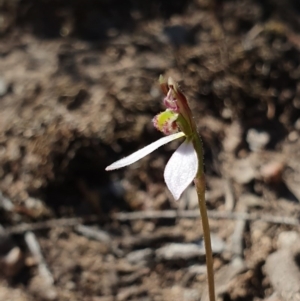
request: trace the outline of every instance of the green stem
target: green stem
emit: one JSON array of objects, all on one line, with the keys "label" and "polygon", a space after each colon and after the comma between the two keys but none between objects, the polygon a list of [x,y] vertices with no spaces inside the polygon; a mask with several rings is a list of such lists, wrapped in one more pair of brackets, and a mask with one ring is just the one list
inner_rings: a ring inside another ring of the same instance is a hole
[{"label": "green stem", "polygon": [[198,197],[198,201],[202,223],[206,254],[206,259],[207,273],[208,283],[209,301],[215,301],[215,287],[214,280],[213,261],[213,257],[211,245],[210,230],[205,199],[205,180],[203,166],[203,149],[201,141],[198,135],[193,140],[194,147],[197,153],[199,165],[197,174],[194,180],[197,192]]}]

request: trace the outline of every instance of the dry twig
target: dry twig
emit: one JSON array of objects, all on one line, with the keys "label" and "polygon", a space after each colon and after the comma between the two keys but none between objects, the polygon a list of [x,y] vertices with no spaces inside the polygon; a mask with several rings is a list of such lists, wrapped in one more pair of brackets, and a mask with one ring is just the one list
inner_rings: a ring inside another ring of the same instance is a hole
[{"label": "dry twig", "polygon": [[25,235],[25,241],[29,249],[38,265],[39,273],[45,280],[45,281],[49,286],[53,285],[54,281],[53,277],[47,266],[46,262],[43,256],[37,239],[34,233],[32,232],[27,232]]},{"label": "dry twig", "polygon": [[[268,214],[264,215],[257,213],[235,212],[217,211],[211,210],[207,212],[210,219],[224,219],[247,220],[260,220],[271,223],[278,224],[292,225],[299,226],[300,224],[300,220],[297,218],[282,216],[276,216]],[[164,211],[143,211],[120,213],[116,214],[115,218],[120,221],[136,220],[141,219],[159,219],[163,218],[167,219],[178,218],[199,218],[199,212],[196,210],[179,211],[173,210],[166,210]]]},{"label": "dry twig", "polygon": [[[16,226],[9,227],[5,229],[5,233],[14,234],[22,233],[28,231],[35,231],[59,227],[71,227],[85,223],[94,223],[99,221],[99,216],[91,216],[85,217],[54,219],[28,224],[30,223],[23,223]],[[251,221],[254,220],[259,220],[275,224],[282,224],[286,225],[299,226],[300,222],[299,218],[296,218],[284,216],[276,216],[268,214],[251,213],[241,212],[234,212],[216,211],[212,210],[207,212],[210,219],[222,219],[245,220]],[[173,210],[165,210],[163,211],[147,211],[125,212],[118,213],[113,216],[113,218],[119,221],[127,221],[145,219],[164,219],[185,218],[194,219],[199,218],[199,212],[196,210],[179,211]]]}]

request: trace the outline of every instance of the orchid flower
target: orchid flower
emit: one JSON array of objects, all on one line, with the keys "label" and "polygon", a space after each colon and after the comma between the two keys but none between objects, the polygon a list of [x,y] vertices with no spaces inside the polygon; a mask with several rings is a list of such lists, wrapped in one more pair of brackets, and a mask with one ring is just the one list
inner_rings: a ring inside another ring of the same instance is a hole
[{"label": "orchid flower", "polygon": [[192,116],[192,113],[185,97],[171,78],[167,82],[160,76],[160,85],[165,97],[163,102],[166,107],[165,111],[157,115],[153,119],[153,125],[167,136],[160,139],[154,142],[132,154],[108,166],[105,170],[114,170],[128,165],[134,163],[163,145],[181,137],[185,137],[185,141],[181,144],[171,157],[165,168],[164,177],[167,186],[176,200],[179,199],[182,193],[193,180],[196,188],[202,223],[206,254],[209,300],[215,301],[214,275],[213,266],[213,260],[210,235],[210,231],[205,200],[205,180],[203,158],[203,149],[201,139],[197,132],[196,126]]},{"label": "orchid flower", "polygon": [[180,145],[171,157],[166,166],[164,172],[164,178],[167,186],[175,199],[178,200],[183,192],[194,179],[198,171],[198,157],[194,145],[194,138],[197,134],[190,110],[185,97],[179,90],[176,84],[170,77],[167,84],[161,76],[160,81],[160,85],[163,91],[166,95],[163,102],[166,107],[165,111],[157,115],[153,119],[153,125],[167,136],[159,139],[134,153],[122,159],[117,161],[106,168],[108,171],[121,168],[131,164],[141,159],[163,145],[181,137],[185,137],[185,141]]}]

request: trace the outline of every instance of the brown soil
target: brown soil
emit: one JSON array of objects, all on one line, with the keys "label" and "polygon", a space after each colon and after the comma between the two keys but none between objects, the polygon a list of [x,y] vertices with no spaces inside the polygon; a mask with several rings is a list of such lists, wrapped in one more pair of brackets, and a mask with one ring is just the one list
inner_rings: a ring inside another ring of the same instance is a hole
[{"label": "brown soil", "polygon": [[[90,236],[79,229],[77,225],[57,222],[34,232],[40,245],[46,264],[54,280],[50,285],[43,277],[25,239],[26,231],[13,231],[9,237],[0,235],[0,300],[82,300],[91,301],[156,300],[199,300],[206,286],[204,256],[168,259],[160,255],[170,243],[194,243],[199,246],[202,242],[202,229],[197,218],[143,218],[142,213],[153,211],[197,209],[191,187],[176,204],[164,185],[163,168],[178,143],[167,145],[130,167],[109,173],[104,170],[110,163],[158,139],[162,135],[152,127],[151,118],[163,109],[162,96],[157,83],[159,75],[171,76],[180,83],[189,100],[204,144],[207,181],[207,207],[214,212],[239,212],[243,210],[263,216],[298,217],[300,212],[300,138],[300,34],[300,7],[297,0],[282,1],[222,0],[131,1],[127,0],[100,1],[34,0],[15,1],[3,0],[0,4],[0,189],[0,225],[6,231],[19,224],[32,224],[49,220],[78,217],[84,219],[83,223],[107,237]],[[279,224],[262,220],[246,221],[238,244],[242,244],[242,253],[236,254],[232,242],[239,222],[231,219],[211,218],[211,231],[224,246],[215,256],[216,283],[222,300],[262,300],[272,295],[274,289],[264,271],[265,258],[275,250],[279,233],[296,229],[283,220]],[[242,260],[244,268],[230,275],[223,272],[233,261],[236,255]],[[118,212],[142,211],[141,218],[132,221],[116,219]],[[10,262],[7,256],[14,247],[21,252],[17,260]],[[86,220],[95,213],[100,219],[96,222]]]}]

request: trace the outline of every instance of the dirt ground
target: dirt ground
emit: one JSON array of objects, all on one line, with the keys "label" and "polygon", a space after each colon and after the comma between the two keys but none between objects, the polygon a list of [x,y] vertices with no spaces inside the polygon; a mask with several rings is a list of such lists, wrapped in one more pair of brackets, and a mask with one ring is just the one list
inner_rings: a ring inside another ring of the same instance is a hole
[{"label": "dirt ground", "polygon": [[207,198],[212,236],[217,295],[218,300],[246,301],[251,300],[287,301],[300,300],[300,219],[300,34],[300,6],[298,0],[214,0],[155,0],[151,1],[107,0],[1,0],[0,8],[0,301],[48,300],[121,301],[129,300],[150,301],[188,301],[207,300],[205,255],[195,189],[191,184],[177,204],[166,189],[163,178],[164,167],[178,143],[168,144],[130,167],[107,173],[104,168],[114,161],[160,138],[161,134],[151,125],[153,116],[163,110],[162,95],[157,82],[159,75],[171,76],[178,81],[189,100],[204,144],[207,185]]}]

